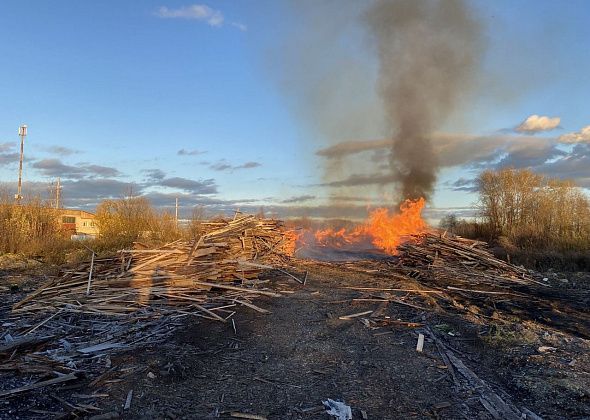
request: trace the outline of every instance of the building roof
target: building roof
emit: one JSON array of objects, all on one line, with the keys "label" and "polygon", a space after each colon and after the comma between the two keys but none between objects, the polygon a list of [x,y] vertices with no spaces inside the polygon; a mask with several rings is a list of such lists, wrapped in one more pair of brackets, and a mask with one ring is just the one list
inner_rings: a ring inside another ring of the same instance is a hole
[{"label": "building roof", "polygon": [[77,216],[91,219],[95,218],[95,214],[83,210],[77,209],[69,209],[61,208],[56,210],[61,214],[59,215],[70,216]]}]

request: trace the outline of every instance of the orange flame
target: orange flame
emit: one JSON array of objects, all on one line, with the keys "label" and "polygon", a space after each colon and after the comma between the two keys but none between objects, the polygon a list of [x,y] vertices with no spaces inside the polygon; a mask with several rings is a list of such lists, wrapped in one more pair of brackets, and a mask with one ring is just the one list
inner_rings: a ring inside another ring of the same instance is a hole
[{"label": "orange flame", "polygon": [[414,201],[410,200],[406,200],[400,207],[400,213],[396,214],[390,215],[388,209],[384,208],[379,208],[371,212],[368,220],[364,225],[364,231],[372,237],[372,241],[375,246],[390,254],[395,254],[398,245],[402,243],[404,239],[411,235],[423,232],[427,226],[421,215],[422,210],[425,204],[424,197]]},{"label": "orange flame", "polygon": [[321,229],[314,232],[316,245],[335,248],[358,244],[364,241],[370,241],[376,247],[392,255],[396,254],[398,246],[410,235],[421,233],[427,228],[427,224],[422,218],[421,213],[425,203],[425,199],[421,198],[417,200],[406,200],[400,207],[400,213],[390,214],[388,208],[378,208],[370,212],[368,219],[362,224],[351,230],[343,228],[338,230],[330,228]]},{"label": "orange flame", "polygon": [[283,253],[291,257],[295,254],[298,244],[302,243],[304,232],[300,231],[290,230],[284,232],[285,242],[284,249]]},{"label": "orange flame", "polygon": [[364,233],[358,228],[350,232],[343,228],[336,230],[329,228],[321,229],[314,232],[314,236],[318,244],[324,246],[331,246],[340,247],[344,245],[348,245],[353,244],[361,240]]}]

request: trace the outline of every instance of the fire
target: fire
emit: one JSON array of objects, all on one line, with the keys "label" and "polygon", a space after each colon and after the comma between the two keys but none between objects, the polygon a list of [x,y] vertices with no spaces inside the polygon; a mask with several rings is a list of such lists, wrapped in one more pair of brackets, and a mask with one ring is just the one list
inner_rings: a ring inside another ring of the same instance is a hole
[{"label": "fire", "polygon": [[422,210],[425,204],[425,200],[421,198],[415,201],[407,200],[400,206],[400,213],[390,215],[388,209],[384,208],[380,208],[376,209],[370,213],[368,220],[364,225],[364,231],[372,237],[372,241],[375,246],[390,254],[395,254],[397,247],[410,235],[421,233],[426,229],[427,225],[421,215]]},{"label": "fire", "polygon": [[[371,211],[366,221],[353,229],[336,229],[328,228],[316,230],[313,234],[315,245],[324,247],[337,248],[349,247],[370,242],[373,246],[393,255],[397,253],[397,247],[409,236],[423,232],[428,227],[421,215],[426,200],[421,198],[417,200],[406,200],[400,207],[399,213],[390,214],[388,208],[378,208]],[[305,245],[301,236],[301,244]]]},{"label": "fire", "polygon": [[321,229],[314,232],[314,236],[317,243],[322,246],[330,246],[341,247],[341,246],[354,244],[363,238],[364,232],[358,228],[352,231],[348,231],[344,228],[337,230],[330,228]]},{"label": "fire", "polygon": [[291,256],[295,254],[298,244],[302,243],[304,232],[292,230],[288,230],[290,231],[285,231],[284,235],[285,237],[284,254]]}]

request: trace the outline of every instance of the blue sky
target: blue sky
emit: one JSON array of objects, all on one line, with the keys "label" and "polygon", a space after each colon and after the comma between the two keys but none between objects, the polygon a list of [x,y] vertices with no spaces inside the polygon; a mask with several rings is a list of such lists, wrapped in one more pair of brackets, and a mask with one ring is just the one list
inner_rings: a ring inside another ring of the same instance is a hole
[{"label": "blue sky", "polygon": [[[327,159],[315,152],[344,142],[382,139],[378,129],[361,131],[367,138],[330,135],[311,124],[303,101],[288,83],[294,75],[312,75],[317,66],[293,62],[292,40],[307,32],[314,13],[338,12],[338,2],[327,1],[315,12],[313,2],[249,1],[212,0],[206,3],[179,1],[103,1],[99,2],[3,0],[0,11],[0,135],[0,180],[12,189],[17,173],[17,129],[20,123],[29,124],[24,175],[29,191],[44,191],[43,185],[61,177],[66,205],[92,209],[100,199],[124,195],[130,184],[159,206],[172,205],[177,195],[186,213],[196,204],[206,204],[212,212],[264,206],[286,215],[357,215],[366,205],[387,202],[391,195],[389,185],[339,189],[325,186]],[[484,42],[477,76],[460,109],[436,131],[441,145],[451,144],[466,155],[442,168],[431,204],[435,208],[468,207],[476,200],[470,181],[481,168],[502,166],[502,157],[513,166],[530,167],[554,177],[572,177],[589,188],[590,140],[580,131],[589,124],[590,42],[590,4],[585,1],[473,1],[466,4],[480,20]],[[344,42],[333,47],[361,62],[360,70],[371,72],[375,59],[354,36],[358,30],[352,20]],[[340,96],[338,100],[372,107],[376,100],[369,73],[349,98]],[[513,130],[531,115],[559,118],[559,123],[524,131]],[[366,167],[377,147],[345,158],[344,168]],[[469,155],[465,143],[483,145]],[[340,171],[336,174],[343,179],[357,172]],[[325,15],[314,16],[321,22]]]}]

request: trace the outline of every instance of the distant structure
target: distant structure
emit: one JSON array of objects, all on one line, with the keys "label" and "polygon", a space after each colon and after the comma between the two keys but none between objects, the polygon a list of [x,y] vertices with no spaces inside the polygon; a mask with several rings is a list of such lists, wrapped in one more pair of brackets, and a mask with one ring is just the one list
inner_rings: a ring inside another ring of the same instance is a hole
[{"label": "distant structure", "polygon": [[94,238],[98,235],[99,230],[95,222],[95,214],[83,210],[58,208],[57,210],[62,232],[67,235],[74,236],[78,239],[85,237]]},{"label": "distant structure", "polygon": [[24,124],[19,127],[18,133],[21,139],[20,148],[19,172],[18,180],[17,193],[15,196],[15,200],[17,204],[20,204],[22,197],[22,171],[23,167],[24,147],[24,139],[27,134],[27,125]]},{"label": "distant structure", "polygon": [[55,208],[58,209],[60,208],[61,190],[61,188],[60,177],[57,178],[57,183],[55,193]]}]

